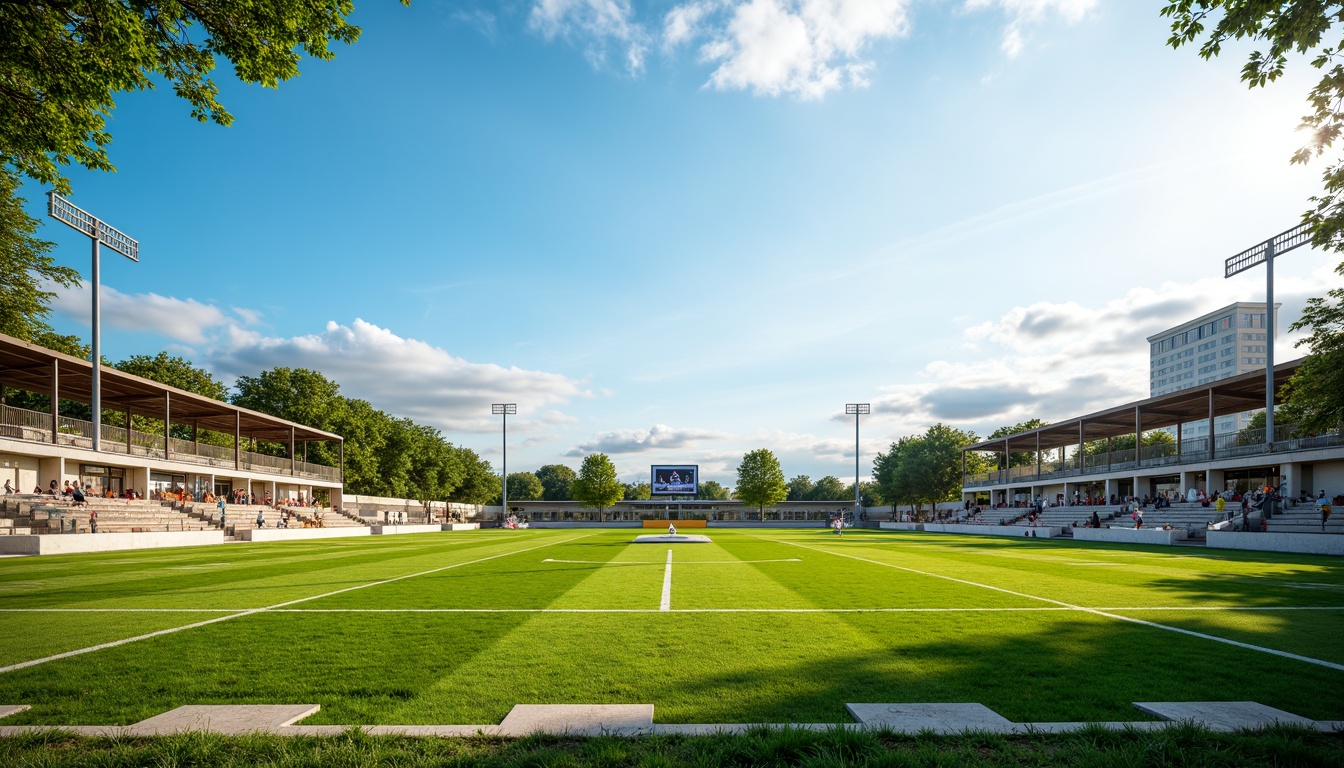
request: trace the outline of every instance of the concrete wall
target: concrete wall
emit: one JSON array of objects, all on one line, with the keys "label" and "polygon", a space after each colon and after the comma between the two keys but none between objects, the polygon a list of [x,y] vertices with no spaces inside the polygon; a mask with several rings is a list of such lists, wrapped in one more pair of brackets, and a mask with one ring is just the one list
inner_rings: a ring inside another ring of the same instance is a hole
[{"label": "concrete wall", "polygon": [[[1313,485],[1310,490],[1314,498],[1320,490],[1325,490],[1330,498],[1339,495],[1344,495],[1344,462],[1319,462],[1312,466],[1312,479]],[[1337,510],[1334,514],[1340,514]]]},{"label": "concrete wall", "polygon": [[358,527],[321,528],[271,529],[255,529],[240,531],[239,536],[245,541],[260,542],[285,541],[350,537],[371,535],[371,528],[360,526]]},{"label": "concrete wall", "polygon": [[151,532],[84,534],[64,535],[27,535],[0,536],[0,554],[11,554],[42,555],[99,552],[170,547],[204,546],[224,543],[224,533],[218,530],[201,531]]},{"label": "concrete wall", "polygon": [[907,522],[881,522],[879,525],[880,529],[914,531],[919,531],[924,529],[924,524]]},{"label": "concrete wall", "polygon": [[1062,531],[1062,527],[1040,526],[1032,527],[987,525],[924,523],[922,528],[926,532],[947,533],[1024,538],[1030,538],[1033,531],[1036,538],[1051,538],[1059,536]]},{"label": "concrete wall", "polygon": [[580,528],[643,528],[642,521],[609,521],[605,522],[569,521],[531,521],[528,528],[539,529]]},{"label": "concrete wall", "polygon": [[1188,538],[1188,532],[1183,529],[1166,530],[1155,528],[1144,528],[1138,529],[1113,527],[1100,529],[1084,528],[1073,529],[1073,538],[1078,541],[1087,541],[1170,545]]},{"label": "concrete wall", "polygon": [[800,520],[790,521],[708,521],[708,528],[758,528],[795,529],[799,528],[816,529],[823,529],[831,527],[827,521],[804,521]]},{"label": "concrete wall", "polygon": [[441,525],[441,530],[446,531],[479,530],[481,525],[478,523],[445,523]]},{"label": "concrete wall", "polygon": [[433,524],[382,525],[371,526],[373,535],[394,535],[399,534],[432,533],[442,532],[444,529],[442,524]]},{"label": "concrete wall", "polygon": [[1208,531],[1206,543],[1207,548],[1233,549],[1344,556],[1344,536],[1336,534],[1237,532],[1228,531]]}]

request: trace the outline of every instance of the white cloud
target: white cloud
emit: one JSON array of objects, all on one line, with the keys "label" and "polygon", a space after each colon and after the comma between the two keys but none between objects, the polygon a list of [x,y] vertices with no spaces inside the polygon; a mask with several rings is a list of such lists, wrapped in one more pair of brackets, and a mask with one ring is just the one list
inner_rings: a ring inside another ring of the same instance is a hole
[{"label": "white cloud", "polygon": [[613,45],[621,49],[626,70],[634,76],[643,72],[648,36],[644,28],[633,20],[634,13],[629,0],[536,0],[529,17],[531,26],[549,39],[557,37],[585,41],[585,54],[594,66],[600,68],[606,65],[608,48]]},{"label": "white cloud", "polygon": [[1009,59],[1016,58],[1022,51],[1025,45],[1023,27],[1028,24],[1041,22],[1049,15],[1058,16],[1067,23],[1077,23],[1098,6],[1098,0],[966,0],[964,7],[970,11],[979,11],[997,8],[1010,17],[1010,21],[1004,31],[1001,49]]},{"label": "white cloud", "polygon": [[[180,299],[153,293],[127,294],[105,285],[100,289],[100,311],[102,323],[121,330],[150,332],[195,345],[204,342],[211,331],[234,323],[253,324],[260,314],[245,310],[234,310],[236,317],[232,317],[221,308],[192,299]],[[73,287],[52,286],[47,289],[56,293],[51,306],[62,315],[91,326],[91,291],[89,283],[82,281]]]},{"label": "white cloud", "polygon": [[875,41],[904,35],[909,28],[908,15],[909,0],[749,0],[742,2],[700,0],[675,6],[664,18],[663,39],[667,48],[703,39],[698,51],[702,61],[716,64],[707,85],[720,90],[747,90],[766,95],[790,95],[813,100],[841,87],[865,87],[872,64],[863,58],[864,51]]},{"label": "white cloud", "polygon": [[[520,421],[510,421],[510,431],[530,429],[529,415],[549,406],[587,395],[580,382],[560,374],[470,362],[425,342],[401,337],[385,329],[358,319],[348,326],[329,321],[322,333],[276,339],[236,328],[230,329],[225,340],[204,354],[213,370],[227,376],[250,375],[277,366],[311,368],[340,383],[344,395],[368,400],[374,407],[449,431],[489,432],[499,429],[499,419],[490,415],[491,402],[518,402]],[[553,410],[540,414],[542,423],[564,423],[567,417]]]},{"label": "white cloud", "polygon": [[[1122,297],[1093,307],[1078,300],[1044,301],[1010,309],[997,320],[972,325],[962,334],[973,345],[973,362],[934,361],[925,366],[916,383],[890,387],[873,400],[873,419],[898,434],[916,434],[937,420],[986,434],[998,427],[1037,417],[1050,421],[1079,415],[1148,397],[1149,335],[1240,300],[1255,301],[1262,290],[1258,275],[1240,282],[1211,278],[1190,284],[1134,289]],[[1307,278],[1278,280],[1275,300],[1281,304],[1276,359],[1281,362],[1301,357],[1307,350],[1293,346],[1302,334],[1287,331],[1309,297],[1322,294],[1322,286],[1333,282],[1330,265],[1323,265]]]},{"label": "white cloud", "polygon": [[565,456],[578,457],[597,452],[612,454],[640,453],[661,449],[677,449],[697,445],[704,441],[721,440],[728,436],[724,433],[711,430],[688,428],[675,428],[659,424],[647,430],[628,429],[599,433],[590,441],[577,445],[566,452]]}]

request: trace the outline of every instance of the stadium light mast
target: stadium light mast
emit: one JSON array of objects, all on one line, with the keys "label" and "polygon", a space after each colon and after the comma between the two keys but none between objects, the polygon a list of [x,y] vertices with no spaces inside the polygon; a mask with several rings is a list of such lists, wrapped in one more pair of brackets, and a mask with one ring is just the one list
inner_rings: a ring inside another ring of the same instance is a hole
[{"label": "stadium light mast", "polygon": [[1292,228],[1227,259],[1225,263],[1225,279],[1263,263],[1266,267],[1266,398],[1265,446],[1267,452],[1272,452],[1274,439],[1274,344],[1275,340],[1273,263],[1276,257],[1301,246],[1310,244],[1311,238],[1311,226],[1305,222]]},{"label": "stadium light mast", "polygon": [[[87,235],[92,241],[92,264],[90,278],[92,289],[92,319],[91,342],[92,374],[91,382],[92,438],[92,451],[100,452],[101,436],[101,393],[100,370],[101,366],[100,289],[100,244],[104,244],[131,260],[138,263],[138,242],[74,205],[53,191],[49,195],[48,215]],[[52,403],[54,415],[57,411],[57,403]],[[132,425],[128,423],[126,427],[128,434]]]},{"label": "stadium light mast", "polygon": [[507,415],[517,415],[517,406],[513,403],[497,403],[492,405],[492,415],[501,415],[503,419],[503,452],[501,477],[502,481],[502,519],[508,517],[507,496]]},{"label": "stadium light mast", "polygon": [[855,478],[854,523],[858,524],[861,507],[860,482],[860,473],[859,468],[860,464],[859,415],[870,415],[870,403],[850,403],[845,406],[845,413],[854,415],[855,421],[856,454],[855,463]]}]

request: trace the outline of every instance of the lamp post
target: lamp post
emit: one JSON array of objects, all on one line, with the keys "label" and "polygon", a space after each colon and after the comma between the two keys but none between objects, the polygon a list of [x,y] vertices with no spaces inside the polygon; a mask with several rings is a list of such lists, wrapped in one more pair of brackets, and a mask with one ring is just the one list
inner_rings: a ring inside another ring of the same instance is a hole
[{"label": "lamp post", "polygon": [[855,438],[856,442],[855,475],[854,488],[855,492],[854,511],[854,523],[858,524],[861,507],[860,480],[859,464],[860,466],[859,416],[870,414],[870,403],[850,403],[845,406],[845,413],[855,415]]},{"label": "lamp post", "polygon": [[508,518],[507,495],[507,415],[517,415],[517,406],[513,403],[502,403],[500,404],[492,404],[492,415],[501,415],[503,419],[503,446],[502,471],[501,475],[502,481],[502,518]]},{"label": "lamp post", "polygon": [[[101,363],[100,324],[100,243],[138,263],[138,242],[74,205],[53,191],[49,195],[48,215],[87,235],[92,241],[92,265],[90,279],[92,287],[92,319],[91,342],[92,374],[91,378],[92,450],[96,452],[100,451],[101,424],[101,395],[100,372]],[[57,404],[53,402],[53,414],[58,412]],[[132,425],[128,423],[126,427],[128,436]]]},{"label": "lamp post", "polygon": [[[1275,326],[1273,266],[1275,257],[1311,242],[1311,225],[1303,223],[1225,260],[1225,278],[1229,278],[1263,262],[1266,267],[1266,367],[1265,447],[1267,452],[1273,451],[1274,433],[1274,354]],[[1209,437],[1212,448],[1212,430]]]}]

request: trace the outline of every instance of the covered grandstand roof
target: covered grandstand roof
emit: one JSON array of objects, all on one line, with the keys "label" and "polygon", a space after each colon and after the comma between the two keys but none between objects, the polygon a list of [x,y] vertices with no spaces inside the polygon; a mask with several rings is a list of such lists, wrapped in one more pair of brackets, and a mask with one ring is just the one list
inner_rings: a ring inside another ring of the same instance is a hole
[{"label": "covered grandstand roof", "polygon": [[[100,373],[102,409],[159,419],[163,418],[167,401],[172,423],[195,424],[198,428],[232,434],[237,426],[242,435],[268,442],[288,442],[292,433],[296,441],[341,441],[341,436],[251,410],[102,366]],[[92,398],[92,364],[87,361],[0,334],[0,385],[39,393],[50,393],[53,375],[58,375],[58,397],[88,404]]]},{"label": "covered grandstand roof", "polygon": [[[988,440],[965,447],[965,451],[1003,451],[1007,441],[1009,451],[1026,452],[1078,445],[1081,423],[1085,441],[1135,434],[1137,413],[1139,431],[1147,431],[1207,419],[1211,414],[1215,417],[1263,408],[1265,403],[1266,375],[1264,371],[1256,371],[1117,406],[1002,438]],[[1277,391],[1300,368],[1303,358],[1274,366],[1275,404],[1279,402]]]}]

